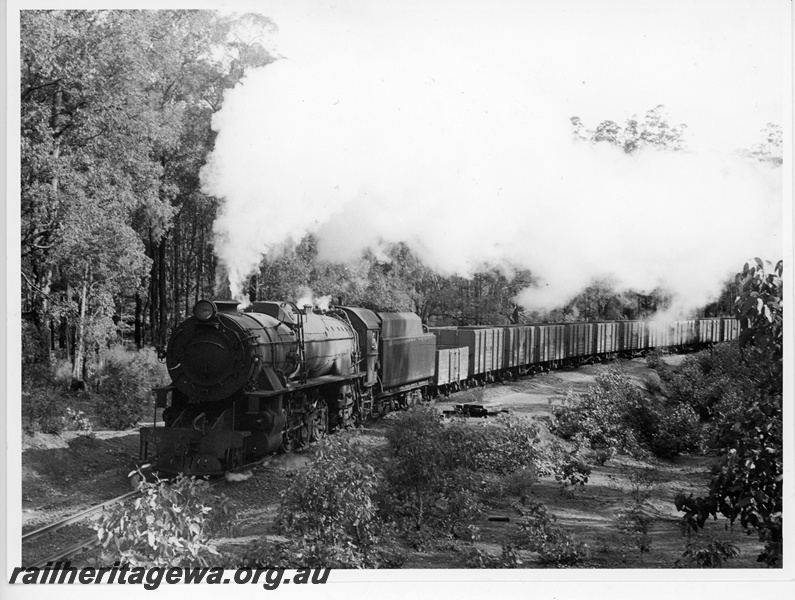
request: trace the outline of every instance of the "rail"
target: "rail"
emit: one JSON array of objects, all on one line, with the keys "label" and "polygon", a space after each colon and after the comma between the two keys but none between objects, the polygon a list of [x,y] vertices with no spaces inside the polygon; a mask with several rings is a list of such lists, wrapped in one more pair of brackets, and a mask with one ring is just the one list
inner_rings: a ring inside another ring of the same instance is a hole
[{"label": "rail", "polygon": [[[59,530],[66,526],[80,522],[112,505],[140,496],[142,491],[133,490],[110,500],[103,502],[76,514],[23,535],[21,539],[23,543],[30,542]],[[83,551],[96,547],[100,542],[95,534],[45,558],[37,561],[28,567],[43,568],[48,563],[52,563],[69,558]],[[269,457],[265,458],[243,465],[229,472],[238,471],[251,468],[260,464]],[[209,483],[213,487],[225,481],[225,477],[221,477]]]},{"label": "rail", "polygon": [[105,508],[134,497],[140,495],[140,491],[134,490],[132,491],[92,507],[65,519],[55,522],[23,535],[21,539],[23,543],[32,541],[49,534],[69,525],[77,523],[86,519],[94,514],[99,512]]}]

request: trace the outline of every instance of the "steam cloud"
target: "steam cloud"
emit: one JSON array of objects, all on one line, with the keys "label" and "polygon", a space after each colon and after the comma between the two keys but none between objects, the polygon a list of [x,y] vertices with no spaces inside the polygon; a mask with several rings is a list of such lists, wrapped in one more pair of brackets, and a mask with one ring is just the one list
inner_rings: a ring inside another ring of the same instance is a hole
[{"label": "steam cloud", "polygon": [[[232,294],[238,295],[244,278],[256,269],[263,254],[276,249],[288,238],[299,240],[307,231],[317,232],[321,257],[334,260],[354,259],[365,247],[405,240],[426,264],[446,274],[470,275],[485,263],[527,267],[543,280],[540,287],[523,291],[517,301],[527,309],[553,308],[567,302],[596,276],[614,276],[619,286],[648,291],[660,284],[674,291],[684,309],[702,305],[717,294],[723,281],[754,254],[775,260],[781,257],[782,171],[748,162],[732,154],[702,151],[672,152],[643,151],[631,157],[614,147],[574,142],[569,119],[577,110],[553,97],[543,84],[543,72],[524,78],[507,77],[493,60],[497,54],[462,56],[371,55],[354,47],[358,68],[297,53],[252,73],[228,95],[212,126],[219,132],[215,149],[202,173],[205,192],[225,199],[215,226],[217,255],[229,272]],[[638,113],[653,107],[637,106]]]}]

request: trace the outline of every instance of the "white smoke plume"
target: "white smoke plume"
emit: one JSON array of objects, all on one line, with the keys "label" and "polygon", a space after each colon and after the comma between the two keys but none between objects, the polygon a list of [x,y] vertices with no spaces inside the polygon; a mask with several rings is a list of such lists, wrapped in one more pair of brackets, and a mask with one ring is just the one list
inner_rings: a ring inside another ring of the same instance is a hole
[{"label": "white smoke plume", "polygon": [[[464,21],[451,28],[462,43],[429,51],[412,38],[413,29],[390,28],[380,13],[372,15],[372,33],[363,39],[346,36],[345,20],[328,15],[316,31],[322,40],[336,39],[334,55],[279,46],[287,58],[249,74],[241,85],[229,92],[213,124],[218,133],[215,149],[202,173],[205,191],[225,200],[215,226],[217,253],[229,272],[233,295],[238,295],[243,278],[257,267],[262,255],[289,238],[297,240],[310,231],[318,233],[321,258],[340,260],[356,258],[363,248],[383,242],[406,241],[425,263],[443,273],[469,275],[485,263],[526,266],[542,279],[541,287],[524,291],[517,300],[527,309],[553,308],[567,302],[596,276],[613,276],[620,286],[648,292],[659,284],[675,292],[678,302],[691,307],[707,303],[750,255],[777,260],[782,254],[781,204],[782,171],[745,161],[731,152],[708,151],[704,145],[685,152],[642,151],[630,157],[615,147],[574,142],[569,118],[579,114],[591,128],[607,117],[622,122],[633,113],[601,114],[592,119],[565,98],[575,85],[564,68],[553,72],[544,57],[555,50],[553,39],[538,29],[536,38],[523,33],[527,23],[512,23],[509,14],[498,22],[504,37],[490,37],[488,46],[477,45],[478,30]],[[662,87],[633,109],[640,114],[666,100]],[[698,133],[698,125],[669,107],[673,120]]]},{"label": "white smoke plume", "polygon": [[330,295],[317,296],[308,286],[302,286],[299,291],[299,297],[296,301],[296,305],[300,308],[308,306],[324,311],[328,310],[332,300]]}]

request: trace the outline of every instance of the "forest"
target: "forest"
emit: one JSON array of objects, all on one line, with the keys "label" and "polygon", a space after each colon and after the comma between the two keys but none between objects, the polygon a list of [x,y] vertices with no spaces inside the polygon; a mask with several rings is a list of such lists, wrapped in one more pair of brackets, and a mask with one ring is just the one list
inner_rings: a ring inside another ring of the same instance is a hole
[{"label": "forest", "polygon": [[[213,115],[222,106],[224,94],[242,81],[247,72],[281,59],[265,49],[278,24],[259,14],[225,15],[212,11],[23,11],[21,15],[21,296],[23,323],[23,365],[49,365],[53,357],[69,361],[73,383],[83,385],[104,350],[118,343],[134,348],[165,346],[170,331],[201,297],[226,297],[230,293],[214,250],[213,224],[222,201],[203,192],[199,172],[214,144]],[[672,297],[666,289],[623,290],[609,277],[596,278],[565,306],[543,313],[525,311],[513,301],[518,292],[539,282],[529,269],[484,264],[470,277],[441,274],[426,266],[405,242],[365,251],[351,264],[320,259],[316,237],[310,233],[263,258],[259,270],[248,281],[248,297],[324,301],[390,311],[414,310],[429,325],[642,318],[668,307]],[[574,138],[584,143],[615,144],[631,155],[645,146],[676,153],[685,147],[685,125],[671,125],[662,105],[620,124],[606,120],[590,131],[578,117],[571,118]],[[781,128],[769,123],[758,146],[747,151],[749,159],[781,164]],[[701,314],[728,314],[738,293],[730,279],[718,300]]]}]

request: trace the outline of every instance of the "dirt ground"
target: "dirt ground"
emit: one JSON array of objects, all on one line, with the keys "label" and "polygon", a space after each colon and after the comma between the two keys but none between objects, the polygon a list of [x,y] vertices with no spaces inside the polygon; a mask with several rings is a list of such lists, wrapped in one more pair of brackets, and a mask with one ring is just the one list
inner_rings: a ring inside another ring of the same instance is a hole
[{"label": "dirt ground", "polygon": [[[673,568],[685,548],[673,499],[681,491],[705,494],[712,457],[686,456],[670,461],[652,459],[645,463],[620,456],[601,466],[593,465],[588,484],[578,488],[564,488],[552,479],[541,479],[533,488],[529,500],[543,503],[575,540],[588,544],[591,556],[581,566],[589,568]],[[122,432],[96,432],[92,439],[68,431],[61,436],[44,435],[24,436],[22,459],[22,525],[24,533],[130,490],[127,474],[135,465],[138,454],[138,430]],[[587,365],[465,391],[434,401],[438,411],[449,411],[458,403],[481,404],[491,410],[507,410],[543,422],[550,417],[552,406],[561,402],[567,391],[584,392],[606,365]],[[288,487],[293,475],[307,463],[309,454],[300,452],[272,457],[252,471],[254,476],[246,482],[221,484],[217,489],[231,498],[239,508],[236,538],[219,541],[222,548],[230,549],[264,535],[272,535],[280,492]],[[499,555],[502,543],[508,541],[521,516],[513,505],[517,498],[491,498],[480,523],[481,539],[473,544],[482,551]],[[616,525],[616,513],[632,500],[633,493],[643,495],[654,518],[651,528],[651,550],[642,556]],[[731,542],[740,549],[740,555],[725,565],[731,568],[759,568],[756,558],[762,547],[755,535],[749,536],[719,519],[698,535],[700,547],[715,539]],[[408,553],[405,568],[461,568],[461,544],[439,544]],[[23,561],[28,563],[91,534],[87,527],[73,526],[47,539],[23,547]],[[651,372],[642,359],[619,362],[639,386]],[[368,424],[362,433],[376,443],[383,443],[384,421]],[[647,472],[644,485],[632,484],[630,473]],[[91,560],[91,554],[73,560],[73,564]],[[528,555],[526,567],[540,566]],[[680,362],[681,356],[671,356],[669,362]]]}]

